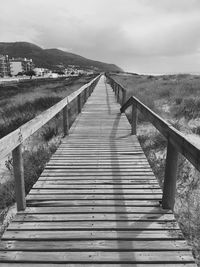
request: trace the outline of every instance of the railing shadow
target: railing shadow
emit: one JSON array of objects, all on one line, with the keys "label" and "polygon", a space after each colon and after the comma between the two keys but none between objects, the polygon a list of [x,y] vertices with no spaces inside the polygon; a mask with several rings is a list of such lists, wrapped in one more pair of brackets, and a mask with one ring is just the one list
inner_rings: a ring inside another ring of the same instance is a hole
[{"label": "railing shadow", "polygon": [[109,116],[111,113],[111,109],[110,105],[109,96],[107,84],[105,80],[103,81],[105,81],[106,95],[106,100],[108,111]]},{"label": "railing shadow", "polygon": [[[146,219],[148,212],[141,216],[141,218],[137,221],[130,221],[128,215],[126,202],[126,198],[124,194],[123,187],[123,177],[121,173],[120,164],[120,160],[118,156],[117,140],[121,140],[128,136],[118,136],[117,134],[121,117],[121,113],[117,114],[112,127],[109,138],[110,142],[110,149],[112,153],[116,152],[114,162],[112,156],[110,156],[110,161],[112,173],[113,184],[114,198],[116,193],[122,197],[119,199],[114,199],[115,203],[116,224],[118,241],[118,249],[119,257],[122,262],[126,260],[123,253],[124,245],[121,241],[126,241],[126,247],[128,251],[133,251],[133,254],[131,260],[136,260],[134,257],[134,252],[137,248],[134,247],[134,240],[139,238],[141,232],[149,228],[139,230],[136,225],[135,229],[137,232],[137,237],[135,234],[134,238],[124,238],[124,234],[119,231],[130,231],[130,227],[134,232],[134,224],[135,224]],[[115,182],[114,184],[116,169],[118,173],[117,178],[118,182],[116,186]],[[153,222],[150,219],[149,221],[145,220],[149,225]],[[123,220],[121,220],[120,214],[123,213]],[[132,206],[133,212],[134,214],[134,206]],[[155,215],[151,213],[151,216]],[[153,210],[153,204],[152,207]],[[159,215],[162,216],[162,214]]]}]

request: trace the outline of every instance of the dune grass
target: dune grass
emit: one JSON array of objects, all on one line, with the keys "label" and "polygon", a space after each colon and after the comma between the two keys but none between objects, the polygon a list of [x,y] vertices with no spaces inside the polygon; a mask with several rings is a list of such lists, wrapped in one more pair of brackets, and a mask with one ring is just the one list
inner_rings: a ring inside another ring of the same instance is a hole
[{"label": "dune grass", "polygon": [[156,103],[157,100],[164,100],[172,107],[171,114],[174,117],[185,117],[188,119],[199,117],[200,113],[200,76],[190,75],[184,74],[186,75],[172,75],[158,76],[136,75],[112,75],[112,77],[122,84],[126,88],[127,92],[127,100],[132,94],[140,100],[150,108],[157,111],[159,113],[161,113],[161,109]]}]

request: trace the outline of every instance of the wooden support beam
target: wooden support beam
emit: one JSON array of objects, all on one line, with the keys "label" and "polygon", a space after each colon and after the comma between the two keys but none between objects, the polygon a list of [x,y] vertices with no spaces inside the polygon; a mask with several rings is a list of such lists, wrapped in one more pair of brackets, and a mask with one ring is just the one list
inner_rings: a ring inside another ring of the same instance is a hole
[{"label": "wooden support beam", "polygon": [[66,105],[63,109],[63,130],[64,136],[68,135],[69,133],[69,121],[68,112],[68,108]]},{"label": "wooden support beam", "polygon": [[120,92],[119,85],[117,85],[117,100],[118,104],[120,100]]},{"label": "wooden support beam", "polygon": [[121,103],[122,107],[125,103],[126,101],[126,90],[122,90],[121,88],[122,95],[122,99]]},{"label": "wooden support beam", "polygon": [[162,206],[165,209],[172,209],[172,211],[174,207],[176,188],[176,178],[177,168],[178,156],[178,152],[176,148],[168,141],[167,151],[166,164],[165,170],[164,185],[163,189]]},{"label": "wooden support beam", "polygon": [[81,103],[81,94],[79,94],[77,98],[78,112],[79,113],[81,113],[81,108],[82,110]]},{"label": "wooden support beam", "polygon": [[88,88],[87,87],[84,91],[84,105],[86,103],[88,95],[87,92]]},{"label": "wooden support beam", "polygon": [[137,119],[138,115],[137,108],[135,104],[133,104],[132,107],[132,111],[131,126],[131,133],[132,135],[136,135],[137,133]]},{"label": "wooden support beam", "polygon": [[22,146],[21,144],[15,148],[12,152],[13,162],[14,175],[15,183],[15,193],[17,205],[17,209],[18,211],[25,210],[26,206],[25,194],[24,175],[23,159],[22,154]]}]

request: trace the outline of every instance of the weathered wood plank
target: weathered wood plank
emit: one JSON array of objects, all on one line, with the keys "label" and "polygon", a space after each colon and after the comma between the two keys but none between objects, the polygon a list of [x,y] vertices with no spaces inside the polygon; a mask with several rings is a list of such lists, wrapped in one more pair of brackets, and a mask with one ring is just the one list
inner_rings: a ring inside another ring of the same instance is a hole
[{"label": "weathered wood plank", "polygon": [[[86,199],[82,198],[84,199],[80,199],[72,200],[74,199],[55,200],[57,202],[59,201],[59,204],[63,206],[63,205],[68,206],[123,206],[136,207],[134,206],[142,207],[146,206],[147,207],[159,207],[160,205],[158,201],[159,200],[129,200],[123,199],[119,200],[111,199],[103,199],[99,200],[91,199],[90,200]],[[34,200],[28,200],[28,206],[39,205],[46,203],[46,204],[51,205],[49,204],[53,201],[51,200],[41,200],[41,201],[32,199]],[[55,201],[54,204],[55,206]]]},{"label": "weathered wood plank", "polygon": [[6,240],[10,239],[11,240],[15,239],[20,240],[59,240],[64,240],[68,239],[72,240],[91,239],[91,240],[96,239],[102,240],[116,239],[121,240],[125,239],[130,240],[148,239],[155,240],[183,240],[183,236],[180,230],[179,231],[175,230],[142,230],[144,231],[138,230],[127,230],[129,231],[120,230],[114,231],[116,230],[101,230],[95,231],[89,230],[91,231],[83,230],[68,230],[66,231],[62,230],[58,231],[58,230],[54,231],[50,230],[51,231],[45,230],[31,230],[33,231],[25,230],[22,231],[18,230],[12,231],[8,230],[3,234],[2,240]]},{"label": "weathered wood plank", "polygon": [[117,210],[115,206],[107,207],[109,206],[101,207],[74,207],[56,207],[51,206],[47,207],[43,207],[39,208],[40,207],[32,208],[28,208],[26,209],[26,213],[49,213],[53,214],[62,213],[108,213],[115,213],[113,214],[122,213],[128,214],[131,213],[140,213],[145,215],[146,213],[151,214],[160,214],[160,217],[162,214],[166,214],[166,211],[159,207],[139,207],[118,207]]},{"label": "weathered wood plank", "polygon": [[69,221],[140,221],[161,221],[165,222],[169,221],[171,222],[175,221],[173,214],[167,213],[169,214],[151,213],[97,213],[78,213],[74,214],[70,213],[66,213],[63,211],[59,211],[62,213],[51,213],[43,209],[37,209],[39,208],[32,210],[31,211],[29,207],[29,212],[24,214],[17,214],[13,221],[26,222],[43,221],[47,222],[52,221],[62,221],[60,222]]},{"label": "weathered wood plank", "polygon": [[116,188],[115,187],[109,188],[101,188],[95,187],[97,188],[84,189],[86,188],[65,188],[67,189],[59,188],[54,189],[48,188],[40,188],[42,189],[32,188],[29,194],[54,194],[79,194],[124,194],[122,195],[131,194],[162,194],[162,190],[159,188],[140,188],[136,189],[128,188],[124,188],[120,187]]},{"label": "weathered wood plank", "polygon": [[80,240],[79,242],[68,240],[70,241],[29,241],[25,240],[25,241],[12,240],[10,241],[2,241],[0,244],[0,250],[6,250],[13,251],[17,250],[30,251],[63,251],[102,251],[100,250],[109,251],[159,251],[187,251],[188,249],[187,243],[183,240],[150,240],[152,241],[146,240],[131,240],[127,241],[123,240],[95,240],[91,241],[87,240]]},{"label": "weathered wood plank", "polygon": [[85,229],[90,230],[109,230],[107,229],[114,230],[148,230],[179,230],[178,224],[175,222],[168,222],[168,223],[160,221],[156,222],[152,222],[148,221],[147,222],[139,221],[130,221],[132,222],[124,221],[109,221],[105,222],[101,221],[83,222],[85,221],[79,222],[81,221],[73,222],[68,222],[66,221],[65,223],[61,222],[27,222],[22,224],[21,222],[13,222],[8,228],[8,230],[16,231],[19,230],[31,230],[29,231],[36,230],[64,230],[77,229],[81,230]]},{"label": "weathered wood plank", "polygon": [[77,194],[70,194],[62,195],[56,194],[58,195],[46,194],[30,194],[25,198],[28,200],[44,201],[42,202],[44,203],[45,199],[49,204],[50,206],[50,200],[55,202],[62,200],[67,200],[71,199],[74,200],[85,199],[92,200],[90,199],[98,200],[96,199],[102,200],[100,199],[120,200],[126,200],[124,199],[131,200],[154,200],[161,201],[162,197],[162,195],[160,194],[134,194],[126,194],[124,197],[124,194],[120,194],[118,193],[114,195],[114,194],[88,194],[81,194],[75,193]]},{"label": "weathered wood plank", "polygon": [[117,184],[105,184],[107,183],[101,184],[95,184],[97,183],[89,184],[81,184],[81,183],[77,185],[78,184],[64,184],[66,183],[59,184],[59,182],[57,183],[52,184],[51,182],[45,181],[45,184],[41,182],[38,181],[34,186],[32,190],[36,190],[43,189],[43,190],[50,189],[54,189],[58,190],[60,189],[64,190],[77,189],[113,189],[111,188],[118,189],[135,189],[133,190],[142,189],[156,189],[160,190],[160,186],[159,188],[158,184],[149,184],[151,183],[145,184],[139,184],[135,185],[130,183],[128,184],[119,183]]},{"label": "weathered wood plank", "polygon": [[[63,264],[61,263],[55,264],[57,263],[46,263],[48,264],[42,263],[43,264],[37,263],[12,263],[8,262],[10,263],[4,263],[4,267],[47,267],[57,267],[64,266],[66,267],[66,265],[64,262]],[[99,267],[99,266],[104,267],[108,267],[108,264],[100,263],[102,264],[96,263],[91,263],[93,264],[83,263],[78,264],[76,263],[69,263],[68,262],[67,267]],[[147,263],[141,264],[143,263],[139,263],[135,264],[134,263],[128,264],[120,264],[122,263],[110,264],[109,262],[109,267],[147,267]],[[174,263],[166,263],[168,264],[160,263],[156,263],[156,267],[178,267],[185,267],[186,265],[184,262],[182,263],[176,263],[176,265],[174,266]],[[194,263],[187,263],[187,267],[195,267],[198,266]],[[155,267],[155,264],[149,264],[148,262],[148,267]]]},{"label": "weathered wood plank", "polygon": [[183,262],[188,263],[194,263],[194,261],[191,252],[186,251],[182,252],[180,251],[172,252],[174,251],[166,252],[168,251],[158,252],[152,251],[151,253],[147,252],[119,252],[121,253],[115,252],[87,252],[89,253],[83,252],[50,252],[52,253],[46,252],[30,252],[22,251],[18,252],[12,251],[5,251],[3,257],[0,253],[0,261],[7,262],[15,261],[16,262],[30,262],[35,263],[39,262],[39,263],[43,262],[48,263],[70,263],[74,262],[79,263],[83,262],[88,263],[95,263],[93,262],[99,263],[103,262],[104,263],[114,263],[118,262],[125,263],[140,263],[138,262],[145,263],[157,263],[155,262],[162,263],[179,263]]}]

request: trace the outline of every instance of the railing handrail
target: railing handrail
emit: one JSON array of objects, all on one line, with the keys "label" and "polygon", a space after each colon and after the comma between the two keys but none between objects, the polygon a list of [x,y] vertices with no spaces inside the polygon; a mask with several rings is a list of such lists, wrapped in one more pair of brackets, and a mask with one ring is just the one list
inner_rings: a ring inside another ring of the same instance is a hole
[{"label": "railing handrail", "polygon": [[[158,130],[168,141],[166,162],[165,175],[162,204],[163,208],[169,208],[173,209],[175,197],[176,187],[176,177],[177,165],[178,153],[182,154],[185,158],[189,160],[194,167],[200,172],[200,149],[189,141],[184,134],[179,131],[169,123],[163,119],[153,111],[141,102],[140,100],[133,96],[131,96],[126,102],[122,100],[122,105],[121,110],[122,114],[129,106],[132,106],[132,134],[136,134],[137,116],[137,110],[139,110]],[[111,85],[118,97],[120,88],[124,93],[126,90],[123,86],[110,76],[106,75],[109,80],[111,81]]]},{"label": "railing handrail", "polygon": [[194,165],[196,169],[200,171],[200,149],[189,141],[190,140],[186,139],[185,135],[182,133],[169,123],[163,119],[139,100],[135,97],[131,96],[128,100],[121,108],[121,112],[123,113],[130,105],[135,105],[140,112],[150,121],[161,134],[175,146],[179,153],[183,155]]},{"label": "railing handrail", "polygon": [[7,155],[14,149],[21,144],[29,137],[37,131],[57,114],[63,110],[66,107],[75,99],[87,88],[100,78],[101,74],[100,74],[88,83],[79,88],[79,89],[63,99],[54,105],[37,116],[21,126],[12,132],[0,139],[0,160],[4,158]]}]

